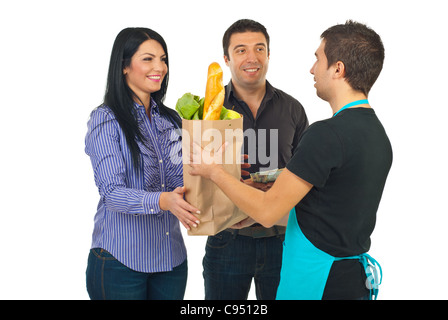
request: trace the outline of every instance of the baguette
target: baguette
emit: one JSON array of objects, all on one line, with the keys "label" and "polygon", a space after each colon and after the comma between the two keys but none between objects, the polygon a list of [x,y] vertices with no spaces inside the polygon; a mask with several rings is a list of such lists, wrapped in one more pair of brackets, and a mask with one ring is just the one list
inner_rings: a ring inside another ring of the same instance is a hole
[{"label": "baguette", "polygon": [[203,116],[203,120],[220,120],[220,115],[224,101],[225,91],[223,84],[223,72],[219,64],[214,62],[209,65],[208,72],[206,88],[204,103]]}]

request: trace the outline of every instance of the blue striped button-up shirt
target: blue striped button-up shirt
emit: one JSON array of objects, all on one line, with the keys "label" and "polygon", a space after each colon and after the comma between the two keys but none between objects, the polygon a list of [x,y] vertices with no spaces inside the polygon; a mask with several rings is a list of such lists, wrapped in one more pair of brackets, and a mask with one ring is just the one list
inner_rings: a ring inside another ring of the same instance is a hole
[{"label": "blue striped button-up shirt", "polygon": [[151,99],[151,122],[146,114],[144,106],[134,105],[137,111],[139,127],[146,140],[146,144],[138,142],[141,153],[141,170],[137,170],[134,166],[125,136],[112,111],[107,106],[101,106],[93,111],[89,120],[86,138],[86,153],[90,156],[93,167],[95,182],[99,191],[100,199],[94,221],[94,228],[91,248],[102,248],[108,251],[119,261],[133,270],[144,272],[156,272],[169,271],[186,260],[186,251],[178,220],[172,213],[159,209],[160,193],[174,190],[183,184],[181,153],[181,138],[173,123],[166,117],[160,114],[157,106]]}]

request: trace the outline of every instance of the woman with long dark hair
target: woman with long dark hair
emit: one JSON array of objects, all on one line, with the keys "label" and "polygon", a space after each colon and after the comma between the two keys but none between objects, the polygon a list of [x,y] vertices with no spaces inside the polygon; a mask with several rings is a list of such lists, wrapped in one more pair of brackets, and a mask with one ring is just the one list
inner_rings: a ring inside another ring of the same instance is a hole
[{"label": "woman with long dark hair", "polygon": [[169,71],[167,46],[163,38],[155,31],[145,28],[126,28],[117,35],[112,50],[104,102],[91,113],[86,138],[86,152],[90,157],[93,167],[95,182],[101,195],[94,221],[94,228],[86,275],[88,292],[91,299],[183,299],[187,277],[187,264],[186,251],[179,225],[179,221],[188,229],[200,223],[194,215],[198,210],[184,200],[181,153],[180,120],[177,113],[163,104],[167,89]]}]

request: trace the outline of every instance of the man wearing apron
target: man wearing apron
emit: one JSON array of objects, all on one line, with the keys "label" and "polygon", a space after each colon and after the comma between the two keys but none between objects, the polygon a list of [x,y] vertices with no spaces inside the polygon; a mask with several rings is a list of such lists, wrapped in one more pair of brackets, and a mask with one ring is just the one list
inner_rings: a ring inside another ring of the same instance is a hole
[{"label": "man wearing apron", "polygon": [[[252,218],[265,226],[276,224],[289,212],[284,245],[281,277],[276,299],[371,299],[377,297],[381,274],[379,264],[367,254],[370,247],[370,236],[376,223],[376,214],[392,161],[392,148],[384,128],[367,100],[368,94],[381,71],[384,58],[384,48],[380,38],[374,31],[363,24],[348,21],[344,24],[333,26],[321,34],[322,41],[316,52],[316,61],[311,70],[314,77],[317,96],[330,103],[333,113],[331,118],[313,123],[305,132],[292,158],[269,191],[265,193],[251,189],[227,174],[221,165],[192,165],[191,173],[209,178],[217,184],[233,202]],[[201,152],[205,159],[208,155],[196,145],[194,153]]]}]

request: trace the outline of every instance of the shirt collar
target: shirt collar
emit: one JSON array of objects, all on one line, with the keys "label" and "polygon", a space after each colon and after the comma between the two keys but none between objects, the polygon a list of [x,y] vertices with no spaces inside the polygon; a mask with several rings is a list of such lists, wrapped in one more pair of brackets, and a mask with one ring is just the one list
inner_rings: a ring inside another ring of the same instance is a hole
[{"label": "shirt collar", "polygon": [[[158,113],[156,114],[160,114],[159,108],[157,104],[153,98],[152,97],[150,98],[151,114]],[[141,111],[146,112],[145,107],[142,105],[136,102],[134,102],[134,108],[137,110]]]},{"label": "shirt collar", "polygon": [[[160,132],[165,132],[163,131],[174,129],[174,124],[170,121],[166,119],[165,120],[165,116],[161,116],[160,109],[156,102],[151,98],[150,102],[151,106],[151,126],[156,129]],[[139,115],[139,119],[140,125],[144,126],[145,121],[141,121],[145,118],[147,118],[145,107],[142,105],[134,102],[134,108],[138,111]]]},{"label": "shirt collar", "polygon": [[[233,80],[230,80],[227,86],[228,88],[228,90],[226,90],[226,98],[225,96],[226,101],[230,101],[228,100],[232,97],[238,100],[242,100],[238,98],[234,92],[234,87],[232,81]],[[267,101],[271,99],[272,99],[273,96],[275,92],[275,88],[266,80],[266,90],[265,97],[262,99]]]}]

